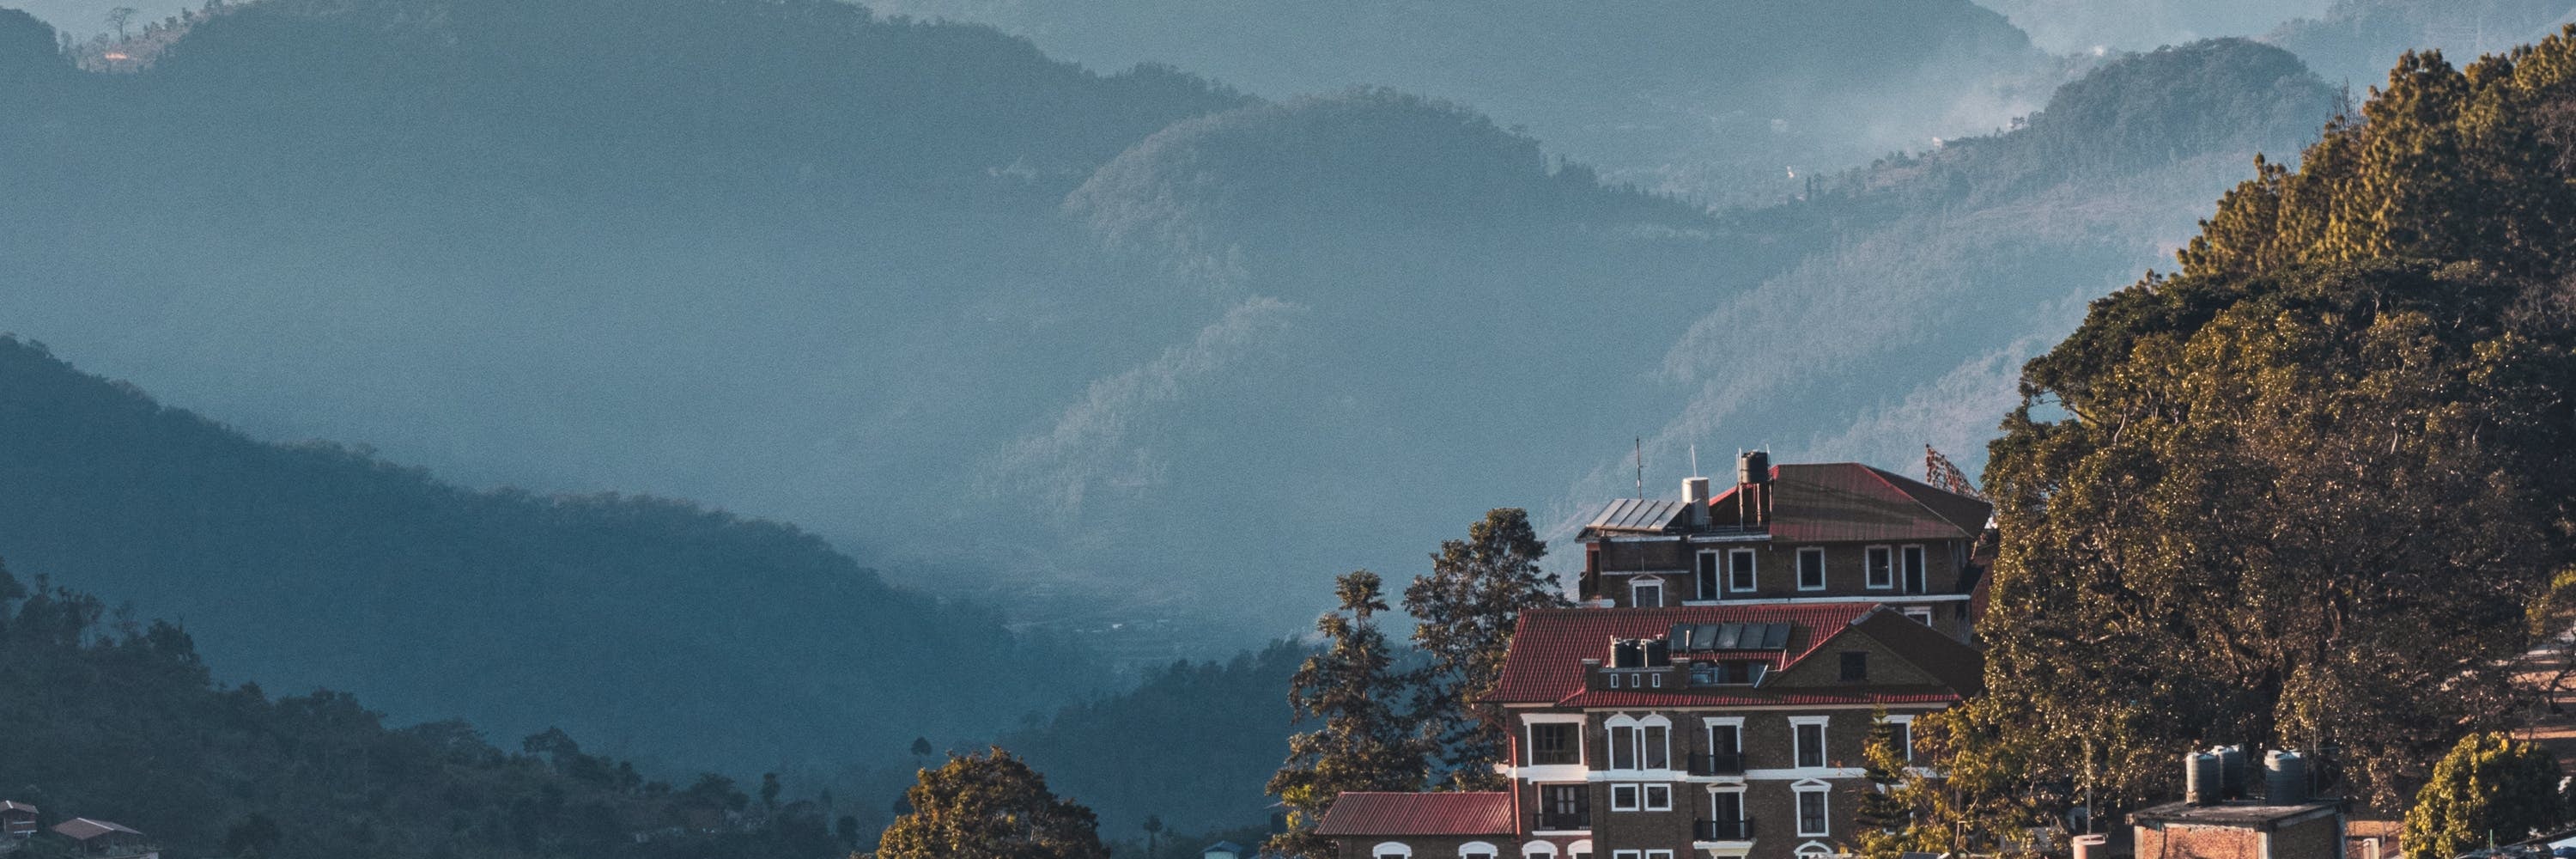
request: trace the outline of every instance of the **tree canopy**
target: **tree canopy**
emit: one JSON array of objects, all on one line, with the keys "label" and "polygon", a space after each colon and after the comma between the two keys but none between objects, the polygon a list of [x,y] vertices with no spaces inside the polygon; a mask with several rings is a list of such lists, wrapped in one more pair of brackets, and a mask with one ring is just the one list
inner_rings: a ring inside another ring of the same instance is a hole
[{"label": "tree canopy", "polygon": [[921,770],[919,782],[905,796],[912,811],[898,818],[883,834],[875,859],[1108,859],[1097,834],[1094,814],[1086,807],[1053,795],[1043,776],[1007,751],[995,746],[984,753],[953,755],[941,768]]},{"label": "tree canopy", "polygon": [[1338,611],[1321,616],[1316,625],[1326,640],[1326,649],[1307,658],[1293,678],[1289,696],[1295,718],[1319,720],[1319,728],[1292,736],[1289,756],[1266,787],[1289,807],[1288,830],[1271,839],[1270,850],[1289,855],[1330,855],[1331,845],[1311,832],[1338,795],[1347,791],[1410,791],[1422,787],[1426,777],[1424,746],[1400,714],[1406,683],[1394,669],[1395,654],[1373,618],[1387,609],[1378,574],[1360,569],[1337,578]]},{"label": "tree canopy", "polygon": [[1537,566],[1547,551],[1521,508],[1497,508],[1469,527],[1468,538],[1444,540],[1428,574],[1417,577],[1404,592],[1404,608],[1419,621],[1411,639],[1431,660],[1415,680],[1414,717],[1450,782],[1466,789],[1501,789],[1505,783],[1492,766],[1505,761],[1513,733],[1507,717],[1497,708],[1479,702],[1498,682],[1519,617],[1525,610],[1569,605],[1557,577]]},{"label": "tree canopy", "polygon": [[2542,747],[2494,731],[2467,735],[2436,765],[2431,780],[2419,791],[2405,817],[2404,848],[2411,859],[2451,859],[2479,846],[2521,841],[2533,833],[2550,831],[2569,819],[2568,807],[2560,792],[2561,770],[2555,758]]},{"label": "tree canopy", "polygon": [[2552,613],[2544,598],[2572,555],[2576,412],[2570,412],[2576,306],[2567,284],[2576,193],[2566,171],[2576,149],[2576,39],[2562,36],[2455,71],[2436,54],[2407,55],[2355,118],[2332,123],[2295,169],[2257,160],[2257,175],[2223,197],[2171,277],[2153,275],[2095,303],[2080,330],[2024,368],[2021,404],[2005,422],[1984,475],[2004,538],[1987,619],[1989,695],[1958,716],[1959,736],[1989,744],[1976,754],[2028,764],[2012,778],[2030,796],[2071,785],[2117,808],[2169,793],[2179,776],[2171,755],[2202,742],[2337,750],[2333,762],[2362,800],[2392,807],[2463,732],[2497,725],[2514,693],[2505,660],[2533,645]]}]

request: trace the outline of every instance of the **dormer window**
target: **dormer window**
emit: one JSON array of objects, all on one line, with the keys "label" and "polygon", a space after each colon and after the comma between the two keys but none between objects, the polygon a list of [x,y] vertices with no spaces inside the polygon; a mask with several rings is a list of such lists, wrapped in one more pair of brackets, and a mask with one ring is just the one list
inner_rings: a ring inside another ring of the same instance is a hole
[{"label": "dormer window", "polygon": [[1690,682],[1694,685],[1756,685],[1768,670],[1768,663],[1746,660],[1697,662],[1690,671]]}]

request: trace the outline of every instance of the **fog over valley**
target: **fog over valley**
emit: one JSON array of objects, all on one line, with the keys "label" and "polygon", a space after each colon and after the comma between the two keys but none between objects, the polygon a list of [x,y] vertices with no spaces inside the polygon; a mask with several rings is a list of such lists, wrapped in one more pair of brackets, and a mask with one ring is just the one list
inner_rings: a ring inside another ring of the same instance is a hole
[{"label": "fog over valley", "polygon": [[[463,717],[506,750],[550,727],[653,772],[761,768],[867,800],[854,817],[873,833],[923,755],[1008,738],[1125,834],[1154,819],[1193,833],[1261,822],[1288,712],[1279,696],[1341,574],[1367,567],[1401,586],[1491,508],[1524,507],[1569,582],[1583,551],[1567,538],[1609,497],[1673,498],[1692,464],[1728,485],[1738,449],[1922,475],[1927,445],[1977,474],[2030,361],[2077,329],[2092,301],[2164,270],[2259,155],[2289,165],[2408,48],[2499,51],[2563,24],[2576,0],[2157,2],[1770,0],[1647,3],[1159,0],[255,0],[135,9],[120,38],[103,0],[31,0],[0,15],[0,551],[10,571],[183,623],[216,682],[345,690],[400,725]],[[1131,772],[1088,759],[1132,726],[1183,725],[1222,709]]]}]

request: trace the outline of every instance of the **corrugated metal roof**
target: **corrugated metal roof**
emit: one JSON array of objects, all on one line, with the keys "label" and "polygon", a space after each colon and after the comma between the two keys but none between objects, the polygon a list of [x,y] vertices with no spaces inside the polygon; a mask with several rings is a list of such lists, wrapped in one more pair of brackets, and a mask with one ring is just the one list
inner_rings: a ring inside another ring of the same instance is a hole
[{"label": "corrugated metal roof", "polygon": [[1517,831],[1509,792],[1442,792],[1430,793],[1341,792],[1313,831],[1321,836],[1513,836]]},{"label": "corrugated metal roof", "polygon": [[39,810],[31,805],[14,801],[0,801],[0,811],[18,811],[30,813],[35,813]]},{"label": "corrugated metal roof", "polygon": [[118,833],[141,836],[140,832],[112,822],[81,818],[75,818],[53,826],[54,831],[76,841],[85,841],[111,833]]},{"label": "corrugated metal roof", "polygon": [[1616,499],[1605,505],[1585,528],[1592,531],[1660,532],[1670,527],[1686,507],[1686,502],[1675,500],[1634,499]]},{"label": "corrugated metal roof", "polygon": [[[1777,542],[1833,542],[1971,539],[1981,533],[1992,509],[1987,502],[1950,493],[1875,467],[1846,463],[1782,464],[1772,468],[1770,536]],[[1739,487],[1731,487],[1712,500],[1714,522],[1737,522],[1736,503]]]}]

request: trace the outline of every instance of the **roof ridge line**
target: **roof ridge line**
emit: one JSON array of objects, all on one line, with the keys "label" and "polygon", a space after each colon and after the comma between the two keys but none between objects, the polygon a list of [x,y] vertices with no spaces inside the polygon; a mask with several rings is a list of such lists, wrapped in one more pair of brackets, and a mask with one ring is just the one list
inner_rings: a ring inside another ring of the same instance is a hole
[{"label": "roof ridge line", "polygon": [[[1970,534],[1947,516],[1931,508],[1915,495],[1887,479],[1891,475],[1903,478],[1872,465],[1857,462],[1852,464],[1860,466],[1874,478],[1938,521],[1959,533],[1962,539],[1974,539],[1975,535]],[[1945,491],[1927,484],[1923,485],[1936,491]]]}]

